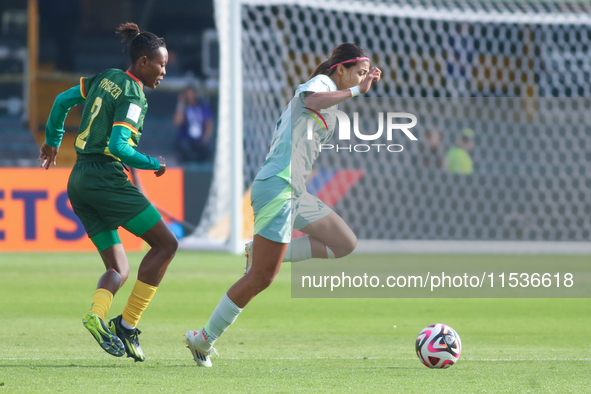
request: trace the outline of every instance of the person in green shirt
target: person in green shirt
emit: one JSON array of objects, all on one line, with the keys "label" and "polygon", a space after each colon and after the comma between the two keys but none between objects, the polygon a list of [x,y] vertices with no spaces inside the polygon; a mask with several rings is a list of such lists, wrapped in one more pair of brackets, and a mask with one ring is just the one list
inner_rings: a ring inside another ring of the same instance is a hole
[{"label": "person in green shirt", "polygon": [[456,145],[448,150],[446,154],[446,158],[447,170],[451,173],[463,174],[468,175],[473,173],[473,163],[471,153],[474,147],[474,132],[471,128],[466,128],[461,131],[456,142]]},{"label": "person in green shirt", "polygon": [[[64,124],[68,111],[77,104],[86,103],[75,142],[77,158],[68,182],[68,194],[72,207],[103,260],[106,270],[99,280],[89,311],[83,315],[83,323],[103,349],[110,354],[120,357],[125,354],[137,361],[145,361],[145,356],[138,342],[139,331],[136,327],[141,315],[148,305],[178,248],[178,241],[153,205],[129,180],[124,171],[125,165],[135,168],[153,170],[158,178],[166,172],[165,160],[161,157],[155,158],[136,151],[142,134],[144,118],[148,107],[144,92],[144,86],[154,89],[165,76],[168,54],[164,40],[149,32],[141,32],[135,23],[127,23],[119,26],[117,33],[130,48],[131,66],[127,71],[109,69],[92,77],[80,79],[80,84],[58,95],[52,108],[46,127],[46,141],[41,145],[39,160],[42,168],[48,169],[55,164],[64,131]],[[115,294],[128,278],[129,264],[117,231],[120,226],[146,241],[151,248],[141,262],[136,283],[122,314],[111,320],[107,326],[104,322]]]}]

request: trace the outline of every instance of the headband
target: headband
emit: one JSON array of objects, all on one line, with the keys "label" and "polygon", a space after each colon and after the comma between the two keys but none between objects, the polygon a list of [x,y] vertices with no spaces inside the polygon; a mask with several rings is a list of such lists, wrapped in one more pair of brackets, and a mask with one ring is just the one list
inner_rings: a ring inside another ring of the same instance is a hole
[{"label": "headband", "polygon": [[357,58],[356,58],[340,62],[335,64],[330,67],[329,67],[327,71],[329,71],[340,64],[355,62],[363,60],[365,60],[369,61],[370,59],[366,57],[359,57]]}]

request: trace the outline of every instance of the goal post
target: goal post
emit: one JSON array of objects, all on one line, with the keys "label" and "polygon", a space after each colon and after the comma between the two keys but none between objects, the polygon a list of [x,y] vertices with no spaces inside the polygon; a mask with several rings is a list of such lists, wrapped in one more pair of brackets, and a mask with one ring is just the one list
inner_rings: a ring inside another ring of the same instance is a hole
[{"label": "goal post", "polygon": [[243,212],[242,203],[244,187],[243,166],[243,119],[242,71],[243,67],[242,60],[242,27],[241,5],[239,0],[229,0],[230,26],[229,32],[230,46],[229,64],[230,84],[229,90],[230,116],[231,121],[230,125],[231,141],[229,148],[232,154],[231,161],[231,200],[230,204],[231,224],[229,244],[229,251],[236,254],[244,250],[243,233]]},{"label": "goal post", "polygon": [[[368,52],[372,63],[383,69],[382,79],[365,97],[396,97],[417,99],[448,98],[500,98],[509,106],[519,97],[539,113],[543,111],[563,119],[542,127],[527,116],[519,128],[502,122],[475,120],[481,129],[475,130],[474,173],[463,178],[447,172],[445,163],[435,164],[435,168],[423,168],[424,154],[435,130],[440,136],[439,158],[454,145],[459,131],[470,126],[450,116],[440,121],[429,118],[418,128],[419,144],[409,145],[403,155],[388,164],[383,157],[363,162],[356,156],[320,156],[318,169],[309,180],[308,191],[326,197],[359,237],[359,252],[560,253],[591,253],[591,201],[588,190],[591,185],[591,130],[584,110],[591,92],[591,3],[564,1],[461,1],[457,2],[386,0],[215,0],[215,13],[220,49],[220,82],[218,135],[213,182],[206,208],[197,230],[181,241],[181,248],[224,250],[238,253],[243,250],[243,241],[252,237],[252,212],[249,203],[248,189],[266,155],[277,119],[297,88],[340,42],[355,42]],[[441,195],[438,208],[430,206],[423,193],[441,193],[451,181],[474,195],[457,194],[455,204],[447,204]],[[377,206],[376,190],[394,201],[394,206],[355,213],[362,198]],[[385,181],[368,172],[362,180],[352,172],[361,167],[382,168],[392,165],[392,177]],[[373,116],[371,100],[355,99],[360,116]],[[409,201],[421,207],[421,215],[408,213]],[[474,205],[482,208],[467,215],[465,211]],[[583,119],[578,124],[564,119],[576,117]],[[486,107],[474,101],[475,112]],[[327,185],[345,181],[333,190]],[[507,198],[498,206],[494,198]],[[501,181],[506,189],[500,194]]]},{"label": "goal post", "polygon": [[215,20],[218,34],[220,57],[218,126],[213,179],[205,209],[198,228],[181,242],[181,249],[227,251],[237,254],[244,250],[243,221],[243,209],[242,204],[244,189],[243,143],[242,70],[242,2],[238,0],[215,0]]}]

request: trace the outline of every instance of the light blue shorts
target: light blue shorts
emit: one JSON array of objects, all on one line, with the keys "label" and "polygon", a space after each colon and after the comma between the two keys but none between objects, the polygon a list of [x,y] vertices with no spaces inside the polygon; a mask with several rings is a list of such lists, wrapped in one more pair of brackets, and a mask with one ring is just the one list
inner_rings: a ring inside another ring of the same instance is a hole
[{"label": "light blue shorts", "polygon": [[254,180],[251,191],[251,202],[255,218],[254,233],[272,241],[280,243],[290,243],[292,229],[301,229],[309,224],[330,214],[332,210],[316,197],[306,192],[296,198],[293,194],[291,185],[284,179],[275,176],[264,180]]},{"label": "light blue shorts", "polygon": [[326,216],[333,211],[329,207],[317,197],[307,192],[305,192],[297,198],[293,200],[292,211],[294,219],[292,225],[294,229],[299,230],[316,221]]}]

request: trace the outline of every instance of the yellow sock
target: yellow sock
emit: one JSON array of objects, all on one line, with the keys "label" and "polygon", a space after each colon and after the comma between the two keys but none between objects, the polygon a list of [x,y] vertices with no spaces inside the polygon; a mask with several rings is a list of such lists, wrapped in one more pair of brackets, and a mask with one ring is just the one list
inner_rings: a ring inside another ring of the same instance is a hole
[{"label": "yellow sock", "polygon": [[94,313],[100,317],[104,320],[111,306],[113,295],[110,291],[100,288],[95,291],[92,301],[90,312]]},{"label": "yellow sock", "polygon": [[136,327],[143,312],[147,307],[155,293],[157,289],[157,287],[149,285],[138,280],[137,280],[133,290],[123,311],[122,318],[128,325]]}]

